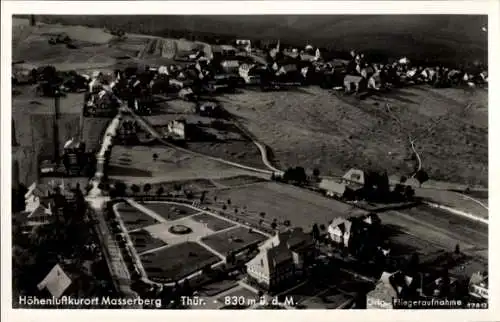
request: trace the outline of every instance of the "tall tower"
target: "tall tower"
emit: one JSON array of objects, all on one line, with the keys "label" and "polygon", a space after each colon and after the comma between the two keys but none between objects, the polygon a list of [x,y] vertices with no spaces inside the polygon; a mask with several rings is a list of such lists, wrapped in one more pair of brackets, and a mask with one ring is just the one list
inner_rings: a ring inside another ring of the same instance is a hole
[{"label": "tall tower", "polygon": [[54,107],[53,128],[53,137],[54,159],[55,161],[59,161],[59,127],[60,105],[60,97],[58,91],[56,91],[54,99]]},{"label": "tall tower", "polygon": [[12,147],[14,147],[18,145],[17,138],[16,139],[15,122],[13,118],[12,121],[12,127],[11,134],[12,138],[11,139],[11,143]]}]

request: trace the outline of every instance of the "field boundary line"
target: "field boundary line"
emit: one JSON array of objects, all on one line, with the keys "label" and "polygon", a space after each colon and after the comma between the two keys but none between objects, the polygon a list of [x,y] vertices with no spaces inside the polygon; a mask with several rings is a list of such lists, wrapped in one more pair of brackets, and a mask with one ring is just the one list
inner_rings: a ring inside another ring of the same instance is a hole
[{"label": "field boundary line", "polygon": [[485,205],[485,204],[478,200],[465,194],[461,193],[459,193],[460,195],[466,199],[470,200],[478,204],[487,210],[489,210],[488,206]]},{"label": "field boundary line", "polygon": [[168,221],[162,217],[155,212],[148,208],[138,203],[134,200],[130,198],[126,198],[125,201],[135,208],[139,210],[143,213],[152,218],[159,221],[161,223],[165,223]]},{"label": "field boundary line", "polygon": [[487,225],[489,224],[489,220],[475,215],[470,213],[465,212],[451,207],[436,203],[427,201],[422,201],[426,204],[434,208],[442,209],[451,213],[457,215],[482,223]]}]

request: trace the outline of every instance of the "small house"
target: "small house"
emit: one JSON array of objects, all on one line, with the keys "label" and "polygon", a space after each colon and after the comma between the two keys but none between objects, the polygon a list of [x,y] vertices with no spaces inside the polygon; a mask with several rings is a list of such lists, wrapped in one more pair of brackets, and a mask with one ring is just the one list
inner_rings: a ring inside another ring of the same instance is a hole
[{"label": "small house", "polygon": [[50,199],[50,194],[51,190],[48,186],[44,185],[40,185],[35,182],[29,186],[28,190],[24,196],[25,200],[25,212],[32,212],[40,206],[41,202],[46,201]]},{"label": "small house", "polygon": [[489,296],[488,287],[488,275],[480,272],[477,272],[473,274],[472,275],[469,282],[469,294],[475,298],[480,299],[487,300]]},{"label": "small house", "polygon": [[176,138],[184,140],[186,139],[186,134],[185,130],[186,126],[186,122],[183,118],[178,120],[174,120],[168,123],[168,131],[169,133],[174,135]]},{"label": "small house", "polygon": [[235,59],[226,59],[221,62],[221,67],[224,72],[230,74],[238,74],[240,65],[239,61]]},{"label": "small house", "polygon": [[327,229],[330,239],[335,243],[342,246],[347,248],[349,247],[349,243],[351,239],[352,221],[346,218],[338,217],[331,222]]},{"label": "small house", "polygon": [[364,78],[360,76],[354,75],[346,75],[344,78],[344,87],[347,93],[348,92],[360,92],[366,89],[367,87],[367,80]]},{"label": "small house", "polygon": [[58,263],[52,269],[46,276],[37,286],[39,291],[46,290],[49,292],[52,297],[56,298],[60,298],[66,291],[72,283],[72,281]]},{"label": "small house", "polygon": [[358,184],[362,186],[365,184],[365,175],[364,171],[359,169],[352,168],[342,177],[342,181],[348,183],[353,183]]},{"label": "small house", "polygon": [[407,276],[399,271],[394,273],[383,272],[378,282],[373,290],[367,293],[366,298],[366,309],[393,309],[396,305],[396,300],[404,298],[408,291],[415,290],[415,282],[414,278]]},{"label": "small house", "polygon": [[374,90],[378,91],[379,90],[382,88],[382,83],[380,75],[380,73],[375,73],[369,78],[368,83],[368,88]]}]

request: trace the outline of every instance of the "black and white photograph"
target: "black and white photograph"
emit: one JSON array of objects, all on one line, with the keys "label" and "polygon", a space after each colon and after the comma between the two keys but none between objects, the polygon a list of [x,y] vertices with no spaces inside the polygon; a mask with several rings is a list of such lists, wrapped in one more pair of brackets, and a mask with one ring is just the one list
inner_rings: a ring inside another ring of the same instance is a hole
[{"label": "black and white photograph", "polygon": [[12,251],[7,259],[11,268],[9,301],[11,309],[39,309],[229,310],[487,310],[492,304],[489,298],[489,225],[488,108],[489,77],[488,44],[491,23],[488,14],[300,14],[244,14],[172,14],[168,12],[85,14],[30,13],[28,8],[11,16],[10,90],[2,78],[2,96],[10,96],[10,106],[2,106],[2,136],[11,135],[11,147],[2,145],[2,157],[11,156],[10,181],[4,169],[10,166],[2,160],[2,180],[11,192],[11,209],[2,209],[2,224],[8,222],[10,231],[2,230],[2,251]]}]

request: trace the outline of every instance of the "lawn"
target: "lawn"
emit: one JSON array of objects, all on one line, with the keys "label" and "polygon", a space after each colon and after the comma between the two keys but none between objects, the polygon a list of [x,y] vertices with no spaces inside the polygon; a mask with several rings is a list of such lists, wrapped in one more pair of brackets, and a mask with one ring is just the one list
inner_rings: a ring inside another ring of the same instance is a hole
[{"label": "lawn", "polygon": [[260,213],[264,211],[266,222],[276,218],[279,224],[285,221],[290,219],[292,226],[302,227],[306,230],[310,230],[313,223],[324,224],[339,216],[345,217],[349,215],[353,207],[335,200],[326,198],[316,193],[290,185],[280,184],[272,182],[264,182],[243,187],[239,187],[217,191],[211,191],[209,194],[211,200],[215,194],[220,202],[224,201],[231,200],[230,212],[234,206],[240,209],[246,206],[245,215],[258,218]]},{"label": "lawn", "polygon": [[160,202],[156,203],[149,203],[149,202],[145,204],[145,208],[146,207],[153,211],[160,216],[169,221],[173,221],[184,217],[192,215],[199,212],[188,207],[180,205],[174,205]]},{"label": "lawn", "polygon": [[129,235],[138,254],[143,252],[151,250],[160,247],[167,245],[159,239],[153,237],[148,231],[144,230],[140,230],[129,233]]},{"label": "lawn", "polygon": [[185,242],[151,253],[146,254],[141,256],[141,260],[149,278],[153,281],[162,283],[179,280],[199,270],[205,266],[213,264],[219,261],[219,258],[195,242]]},{"label": "lawn", "polygon": [[225,220],[221,219],[205,213],[201,213],[190,218],[193,220],[199,222],[207,224],[207,228],[215,232],[235,226],[234,225],[234,224]]},{"label": "lawn", "polygon": [[248,228],[238,227],[233,229],[219,233],[216,233],[207,237],[202,238],[201,241],[218,252],[222,254],[226,254],[230,252],[239,252],[252,245],[254,245],[266,239],[266,237],[254,231],[250,232]]},{"label": "lawn", "polygon": [[[342,174],[351,167],[366,169],[385,170],[390,174],[408,174],[414,165],[404,160],[410,156],[411,151],[406,132],[418,137],[414,144],[421,155],[423,166],[433,179],[487,186],[488,160],[487,93],[479,89],[469,95],[463,94],[463,90],[457,88],[441,90],[415,86],[361,101],[351,97],[339,98],[325,90],[313,87],[293,91],[264,93],[245,91],[240,94],[224,97],[224,108],[237,117],[261,141],[272,149],[276,158],[284,167],[301,165],[307,169],[318,168],[321,173],[336,175]],[[398,124],[386,111],[385,102],[391,103],[393,114],[400,119],[403,126],[403,133]],[[470,110],[464,112],[464,105],[473,104]],[[439,121],[432,129],[428,130],[429,124]]]},{"label": "lawn", "polygon": [[126,203],[118,203],[115,208],[119,215],[122,219],[128,231],[130,231],[160,223],[154,219],[146,214],[135,208]]},{"label": "lawn", "polygon": [[[17,146],[12,149],[13,156],[19,163],[22,183],[29,184],[37,179],[37,155],[53,155],[53,126],[52,128],[54,101],[50,98],[38,97],[34,95],[34,91],[30,86],[20,87],[21,94],[12,97],[12,117],[14,121],[15,135]],[[99,149],[99,141],[110,119],[106,118],[81,118],[81,109],[83,102],[83,94],[69,94],[60,100],[59,135],[59,145],[61,153],[64,142],[73,137],[78,139],[83,124],[82,137],[88,151]]]},{"label": "lawn", "polygon": [[266,170],[268,170],[262,161],[261,154],[256,146],[250,141],[236,140],[234,141],[210,142],[190,142],[187,144],[187,148],[193,151],[207,155],[242,164],[248,166]]}]

